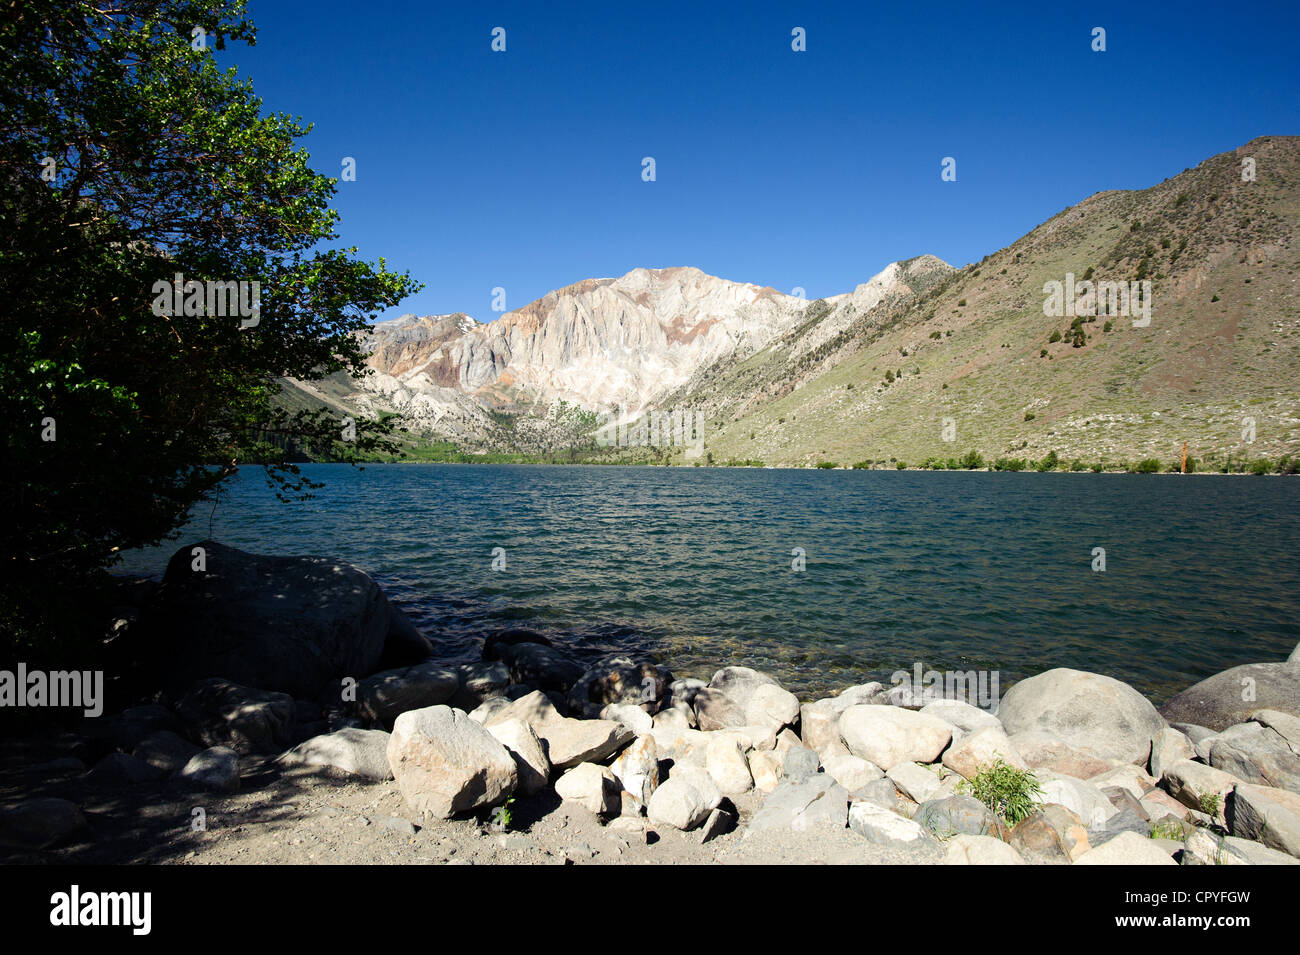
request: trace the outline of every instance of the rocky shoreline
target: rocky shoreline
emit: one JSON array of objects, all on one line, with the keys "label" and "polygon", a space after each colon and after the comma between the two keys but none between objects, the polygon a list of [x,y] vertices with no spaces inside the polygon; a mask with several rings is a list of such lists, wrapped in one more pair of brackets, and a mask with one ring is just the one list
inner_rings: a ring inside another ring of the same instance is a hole
[{"label": "rocky shoreline", "polygon": [[142,648],[170,644],[154,690],[120,712],[5,744],[0,762],[0,850],[7,861],[570,863],[812,862],[950,864],[1296,864],[1300,859],[1300,647],[1288,661],[1240,665],[1190,687],[1159,710],[1126,683],[1098,674],[1056,668],[1018,682],[988,709],[911,686],[857,685],[822,699],[801,701],[766,673],[724,666],[708,680],[678,679],[661,663],[619,654],[581,661],[533,630],[508,630],[485,639],[480,662],[450,668],[428,660],[431,645],[357,568],[319,558],[267,558],[202,541],[179,551],[161,585],[128,618]]}]

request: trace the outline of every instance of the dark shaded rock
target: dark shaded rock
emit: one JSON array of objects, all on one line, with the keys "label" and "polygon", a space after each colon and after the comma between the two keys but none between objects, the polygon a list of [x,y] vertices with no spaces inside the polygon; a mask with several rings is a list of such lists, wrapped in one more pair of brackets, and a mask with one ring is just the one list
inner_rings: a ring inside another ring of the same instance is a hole
[{"label": "dark shaded rock", "polygon": [[[159,596],[143,617],[156,643],[158,677],[169,690],[209,677],[219,677],[245,686],[288,693],[299,698],[315,698],[343,676],[361,677],[375,671],[390,630],[391,616],[388,600],[376,582],[354,566],[329,558],[305,556],[285,557],[255,555],[208,540],[180,548],[169,563]],[[194,547],[205,548],[206,570],[192,570]]]},{"label": "dark shaded rock", "polygon": [[129,708],[114,716],[86,720],[83,725],[86,736],[103,742],[111,749],[131,752],[145,739],[161,731],[181,732],[183,728],[181,721],[168,707],[160,704],[145,704]]},{"label": "dark shaded rock", "polygon": [[713,810],[699,831],[699,842],[702,844],[734,830],[737,820],[736,815],[720,807]]},{"label": "dark shaded rock", "polygon": [[194,788],[214,791],[233,792],[239,790],[240,780],[240,772],[238,754],[228,746],[216,746],[195,755],[177,774],[177,778]]},{"label": "dark shaded rock", "polygon": [[549,645],[529,642],[520,642],[495,647],[500,659],[509,669],[513,682],[530,685],[544,690],[565,693],[580,679],[584,668],[567,652]]},{"label": "dark shaded rock", "polygon": [[279,753],[295,740],[297,730],[295,701],[286,694],[245,687],[220,679],[208,679],[197,684],[175,703],[176,715],[185,723],[189,737],[208,747],[227,745],[239,754],[262,753]]},{"label": "dark shaded rock", "polygon": [[39,798],[25,801],[15,806],[0,810],[0,845],[25,849],[50,848],[66,842],[87,831],[86,818],[78,806],[64,799],[52,798]]},{"label": "dark shaded rock", "polygon": [[452,699],[452,705],[467,712],[474,710],[488,699],[506,695],[511,683],[510,670],[500,661],[483,661],[478,663],[463,665],[457,668],[462,683]]},{"label": "dark shaded rock", "polygon": [[433,645],[400,608],[390,603],[389,608],[390,624],[377,665],[381,669],[392,669],[416,665],[428,659],[433,654]]},{"label": "dark shaded rock", "polygon": [[86,780],[93,785],[113,788],[137,786],[156,782],[162,778],[163,772],[140,759],[124,753],[112,753],[105,757],[86,774]]},{"label": "dark shaded rock", "polygon": [[[1232,725],[1246,722],[1255,710],[1269,709],[1300,717],[1300,661],[1295,662],[1244,664],[1219,673],[1196,684],[1169,700],[1159,711],[1170,723],[1190,723],[1220,732]],[[1243,699],[1243,695],[1254,698]]]},{"label": "dark shaded rock", "polygon": [[165,730],[154,734],[142,741],[132,753],[135,757],[167,775],[171,775],[183,768],[190,759],[200,752],[200,748],[175,733]]},{"label": "dark shaded rock", "polygon": [[606,705],[617,703],[635,704],[653,715],[662,705],[673,679],[671,671],[648,661],[638,661],[627,655],[616,654],[604,657],[588,668],[573,685],[567,696],[568,708],[573,715],[589,718],[597,718]]},{"label": "dark shaded rock", "polygon": [[447,703],[461,687],[459,675],[432,662],[426,662],[411,667],[377,673],[360,681],[356,686],[358,709],[364,717],[389,729],[402,712]]},{"label": "dark shaded rock", "polygon": [[535,644],[549,647],[553,646],[552,642],[545,636],[535,631],[522,628],[511,628],[492,635],[486,638],[482,653],[483,660],[490,661],[505,659],[500,655],[505,648],[527,643]]}]

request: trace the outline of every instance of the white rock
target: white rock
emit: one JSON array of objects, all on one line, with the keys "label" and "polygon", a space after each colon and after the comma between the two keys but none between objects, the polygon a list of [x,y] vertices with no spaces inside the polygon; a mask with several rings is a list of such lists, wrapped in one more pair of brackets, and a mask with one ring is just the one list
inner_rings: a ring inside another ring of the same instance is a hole
[{"label": "white rock", "polygon": [[383,781],[394,777],[387,758],[387,748],[391,735],[385,731],[353,728],[345,728],[334,733],[317,736],[302,743],[284,754],[279,761],[284,766],[330,767],[374,781]]},{"label": "white rock", "polygon": [[387,753],[391,768],[407,804],[416,812],[434,818],[449,818],[456,814],[495,804],[513,793],[518,783],[518,771],[511,752],[487,730],[462,712],[442,705],[403,712],[396,718]]},{"label": "white rock", "polygon": [[921,845],[928,839],[925,832],[916,822],[867,801],[859,801],[850,804],[848,816],[849,828],[873,843],[886,846],[906,848]]},{"label": "white rock", "polygon": [[873,780],[882,778],[884,774],[879,768],[867,760],[847,753],[843,755],[836,755],[824,760],[823,765],[827,773],[848,792],[854,792]]},{"label": "white rock", "polygon": [[760,726],[770,726],[778,728],[791,725],[800,717],[800,703],[795,695],[774,684],[766,684],[756,687],[745,706],[746,719],[749,724]]},{"label": "white rock", "polygon": [[919,804],[933,798],[941,787],[941,781],[937,773],[913,762],[895,764],[885,775],[893,782],[897,789]]},{"label": "white rock", "polygon": [[583,763],[565,772],[555,783],[555,790],[562,800],[579,804],[593,813],[600,815],[614,815],[620,804],[619,794],[621,787],[612,772],[607,768],[591,763]]},{"label": "white rock", "polygon": [[945,720],[892,706],[880,705],[853,705],[844,710],[839,721],[840,734],[852,753],[873,763],[885,771],[902,762],[930,763],[936,761],[952,739],[952,727]]},{"label": "white rock", "polygon": [[947,843],[948,848],[944,861],[945,865],[1023,865],[1028,864],[1016,849],[1000,839],[989,836],[966,834],[962,833],[951,838]]},{"label": "white rock", "polygon": [[1051,774],[1051,778],[1042,779],[1047,773],[1039,773],[1042,795],[1038,798],[1041,803],[1062,805],[1074,812],[1087,828],[1100,827],[1119,811],[1099,789],[1089,781],[1078,780],[1070,777]]},{"label": "white rock", "polygon": [[770,793],[779,785],[783,778],[783,764],[780,755],[772,751],[755,751],[748,754],[748,764],[755,788],[764,793]]},{"label": "white rock", "polygon": [[706,768],[721,792],[727,795],[739,795],[753,788],[754,783],[745,755],[740,746],[734,739],[723,738],[711,741],[706,752]]},{"label": "white rock", "polygon": [[611,765],[611,770],[625,791],[631,795],[637,808],[641,808],[647,803],[660,782],[658,748],[654,736],[648,734],[640,737],[627,747]]},{"label": "white rock", "polygon": [[621,723],[638,736],[642,735],[650,731],[654,724],[653,718],[639,706],[627,703],[612,703],[604,707],[600,713],[600,719],[605,720],[612,720]]},{"label": "white rock", "polygon": [[551,765],[540,740],[529,725],[518,719],[510,719],[487,727],[489,733],[505,746],[515,760],[518,776],[518,792],[522,795],[530,795],[540,791],[548,785],[551,772]]},{"label": "white rock", "polygon": [[997,714],[1008,735],[1035,729],[1054,733],[1072,746],[1087,749],[1102,757],[1129,763],[1145,763],[1149,757],[1152,739],[1166,724],[1153,705],[1130,686],[1107,676],[1058,667],[1016,683],[1002,700]]},{"label": "white rock", "polygon": [[968,733],[947,749],[942,760],[944,766],[967,779],[972,779],[982,770],[993,764],[999,758],[1008,765],[1021,770],[1029,768],[1000,726],[986,726]]},{"label": "white rock", "polygon": [[1176,865],[1171,856],[1151,839],[1130,831],[1121,833],[1102,844],[1085,852],[1074,861],[1074,865]]},{"label": "white rock", "polygon": [[1151,756],[1149,762],[1150,774],[1158,779],[1163,775],[1164,768],[1178,761],[1195,757],[1196,751],[1191,741],[1185,734],[1174,728],[1166,727],[1154,736]]},{"label": "white rock", "polygon": [[650,798],[647,807],[647,815],[652,823],[687,831],[695,828],[704,822],[721,801],[721,794],[706,771],[694,766],[675,765],[668,781],[662,782]]},{"label": "white rock", "polygon": [[1001,723],[996,716],[967,702],[960,700],[943,699],[934,701],[921,708],[920,714],[938,717],[964,733],[971,733],[987,727],[995,727],[1001,729]]}]

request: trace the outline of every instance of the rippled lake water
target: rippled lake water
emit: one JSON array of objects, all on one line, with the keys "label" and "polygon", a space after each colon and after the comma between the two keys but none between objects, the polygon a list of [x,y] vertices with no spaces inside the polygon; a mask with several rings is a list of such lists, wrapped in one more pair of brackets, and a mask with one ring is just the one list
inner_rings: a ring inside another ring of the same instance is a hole
[{"label": "rippled lake water", "polygon": [[[312,501],[282,505],[267,487],[259,468],[243,469],[217,506],[211,527],[216,540],[259,553],[335,555],[371,573],[453,661],[476,659],[482,636],[506,626],[530,626],[582,649],[649,651],[682,675],[709,676],[718,665],[742,664],[770,671],[805,696],[911,668],[999,671],[1002,692],[1015,680],[1058,665],[1090,670],[1127,680],[1158,702],[1201,678],[1238,663],[1285,659],[1300,638],[1296,599],[1300,479],[1271,477],[445,465],[311,465],[303,472],[326,485]],[[121,569],[159,574],[175,546],[208,535],[209,508],[174,546],[129,555]],[[1092,570],[1095,547],[1105,548],[1106,572]],[[795,547],[805,551],[806,570],[791,570]],[[491,569],[495,547],[505,550],[505,570]]]}]

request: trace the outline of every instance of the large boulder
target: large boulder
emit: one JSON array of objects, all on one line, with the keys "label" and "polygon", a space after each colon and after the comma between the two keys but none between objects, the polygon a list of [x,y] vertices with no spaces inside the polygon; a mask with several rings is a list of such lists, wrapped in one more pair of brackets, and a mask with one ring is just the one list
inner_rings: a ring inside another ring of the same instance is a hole
[{"label": "large boulder", "polygon": [[775,684],[767,684],[756,687],[745,706],[747,724],[757,726],[770,727],[779,731],[783,727],[794,725],[800,717],[800,703],[795,695]]},{"label": "large boulder", "polygon": [[55,846],[68,841],[87,831],[87,822],[81,808],[66,799],[47,797],[28,800],[0,810],[0,845],[22,849],[41,849]]},{"label": "large boulder", "polygon": [[1082,779],[1087,779],[1124,764],[1118,760],[1103,758],[1087,748],[1075,748],[1054,733],[1038,730],[1029,730],[1008,736],[1009,741],[1029,767],[1035,770],[1044,769]]},{"label": "large boulder", "polygon": [[298,729],[295,701],[287,694],[242,686],[223,679],[213,678],[201,681],[178,699],[174,706],[175,713],[186,727],[189,735],[207,747],[228,746],[241,755],[256,753],[279,753],[293,741]]},{"label": "large boulder", "polygon": [[1267,846],[1295,857],[1300,857],[1300,795],[1289,791],[1244,783],[1235,786],[1227,819],[1233,835],[1262,843]]},{"label": "large boulder", "polygon": [[1160,782],[1172,797],[1191,809],[1215,816],[1220,823],[1226,820],[1227,800],[1235,788],[1244,781],[1226,772],[1191,760],[1181,760],[1166,766]]},{"label": "large boulder", "polygon": [[570,711],[574,716],[598,717],[606,705],[613,704],[632,704],[643,708],[647,714],[653,714],[659,709],[673,681],[672,671],[648,661],[638,661],[626,655],[617,654],[603,658],[583,672],[568,692],[567,701]]},{"label": "large boulder", "polygon": [[385,731],[354,728],[345,728],[336,732],[313,737],[282,755],[279,761],[285,767],[331,768],[372,781],[383,781],[394,777],[387,757],[387,749],[391,734]]},{"label": "large boulder", "polygon": [[1295,747],[1282,735],[1270,727],[1252,721],[1242,725],[1251,729],[1235,734],[1224,733],[1213,742],[1210,748],[1210,765],[1229,773],[1249,783],[1281,788],[1300,793],[1300,758]]},{"label": "large boulder", "polygon": [[461,687],[460,675],[433,662],[425,662],[413,666],[380,672],[359,681],[356,688],[356,699],[360,712],[367,718],[385,727],[390,727],[401,712],[448,703]]},{"label": "large boulder", "polygon": [[1043,730],[1055,734],[1072,746],[1089,750],[1099,756],[1129,763],[1145,763],[1149,757],[1153,737],[1165,727],[1164,720],[1148,700],[1127,684],[1107,676],[1064,668],[1057,668],[1023,680],[1011,688],[999,706],[998,717],[1009,735],[1031,730]]},{"label": "large boulder", "polygon": [[884,686],[876,681],[866,684],[847,687],[836,696],[821,699],[802,705],[800,715],[800,733],[806,745],[826,757],[843,745],[839,732],[839,717],[849,706],[871,703],[880,699],[884,693]]},{"label": "large boulder", "polygon": [[[171,688],[215,676],[246,686],[283,692],[301,698],[316,698],[332,682],[346,676],[361,677],[377,669],[390,630],[391,616],[387,598],[376,582],[356,567],[330,558],[307,556],[289,557],[255,555],[208,540],[179,549],[168,564],[157,600],[146,608],[142,621],[154,636],[159,677]],[[204,569],[195,570],[194,548],[203,548]]]},{"label": "large boulder", "polygon": [[1300,660],[1283,663],[1257,663],[1240,665],[1207,678],[1170,699],[1159,711],[1171,723],[1191,723],[1220,732],[1232,725],[1246,722],[1256,710],[1275,710],[1300,718]]},{"label": "large boulder", "polygon": [[730,796],[739,795],[753,788],[754,783],[745,754],[740,744],[733,738],[722,737],[709,742],[706,751],[706,768],[722,793]]},{"label": "large boulder", "polygon": [[509,750],[486,729],[462,712],[444,705],[403,712],[396,720],[387,751],[389,763],[406,802],[416,812],[429,818],[443,819],[501,802],[514,792],[518,781],[516,763]]},{"label": "large boulder", "polygon": [[840,715],[839,732],[852,754],[869,761],[886,772],[900,762],[933,763],[951,742],[953,727],[942,719],[894,706],[868,704],[850,706]]},{"label": "large boulder", "polygon": [[755,831],[786,829],[801,831],[822,827],[844,829],[847,822],[848,792],[824,773],[800,781],[785,781],[778,785],[766,798],[749,823],[748,830]]}]

